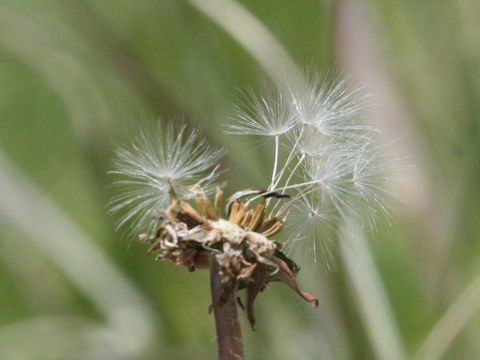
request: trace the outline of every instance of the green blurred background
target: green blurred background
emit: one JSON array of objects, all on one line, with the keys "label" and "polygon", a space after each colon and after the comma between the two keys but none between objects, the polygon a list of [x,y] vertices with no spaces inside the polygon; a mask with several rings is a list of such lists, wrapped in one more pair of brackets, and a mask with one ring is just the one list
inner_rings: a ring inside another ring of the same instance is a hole
[{"label": "green blurred background", "polygon": [[303,288],[320,296],[320,309],[313,310],[283,286],[276,283],[257,300],[257,331],[251,331],[242,314],[248,359],[479,359],[480,350],[480,221],[480,6],[477,1],[355,0],[334,1],[232,0],[114,0],[0,0],[0,359],[214,359],[216,354],[212,316],[207,313],[209,303],[208,274],[153,261],[143,247],[113,231],[115,219],[105,212],[112,193],[109,171],[116,146],[128,140],[129,132],[138,119],[148,117],[173,122],[185,121],[198,126],[209,141],[227,148],[225,163],[230,190],[263,185],[270,174],[271,154],[257,141],[229,137],[222,132],[240,89],[257,88],[292,60],[301,67],[309,65],[322,71],[338,67],[364,84],[376,96],[370,119],[394,142],[388,157],[405,159],[409,166],[397,176],[391,190],[400,199],[388,224],[383,224],[376,233],[348,240],[353,246],[341,246],[336,272],[305,264],[298,280]]}]

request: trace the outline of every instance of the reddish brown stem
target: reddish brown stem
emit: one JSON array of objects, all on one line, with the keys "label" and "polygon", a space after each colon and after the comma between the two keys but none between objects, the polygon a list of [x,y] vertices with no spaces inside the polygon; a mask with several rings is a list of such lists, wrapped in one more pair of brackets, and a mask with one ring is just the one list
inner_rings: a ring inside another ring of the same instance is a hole
[{"label": "reddish brown stem", "polygon": [[243,343],[240,324],[238,319],[237,304],[234,295],[230,295],[226,302],[219,303],[222,292],[222,286],[219,272],[219,268],[216,260],[212,257],[210,264],[210,278],[212,301],[212,307],[214,312],[219,360],[235,360],[244,359],[243,348]]}]

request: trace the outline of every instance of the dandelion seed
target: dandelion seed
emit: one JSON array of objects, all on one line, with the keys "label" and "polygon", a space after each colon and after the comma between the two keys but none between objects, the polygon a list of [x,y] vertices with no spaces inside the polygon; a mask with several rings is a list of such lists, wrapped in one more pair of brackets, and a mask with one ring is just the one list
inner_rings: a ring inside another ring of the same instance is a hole
[{"label": "dandelion seed", "polygon": [[165,127],[158,125],[140,129],[129,147],[118,150],[115,170],[110,172],[119,176],[119,180],[115,182],[119,194],[112,199],[110,209],[112,213],[122,213],[116,227],[121,227],[129,221],[133,232],[144,231],[150,231],[156,222],[154,218],[155,211],[161,211],[169,205],[172,190],[180,198],[192,198],[198,189],[207,194],[213,193],[218,185],[217,180],[219,174],[217,170],[219,160],[223,154],[222,150],[208,145],[204,139],[200,139],[195,130],[188,132],[185,125],[176,130],[173,126]]},{"label": "dandelion seed", "polygon": [[365,117],[363,112],[367,101],[367,97],[361,87],[355,87],[350,84],[348,79],[332,72],[321,79],[319,75],[312,72],[308,82],[300,81],[297,78],[293,77],[287,81],[287,90],[290,95],[297,123],[310,128],[310,131],[318,132],[322,135],[340,138],[348,137],[349,138],[357,136],[359,132],[374,131],[373,128],[362,123]]},{"label": "dandelion seed", "polygon": [[319,258],[326,268],[334,268],[334,257],[331,250],[335,237],[335,233],[339,226],[337,214],[321,196],[319,193],[312,192],[301,197],[292,204],[288,217],[285,230],[288,237],[288,248],[287,252],[294,257],[304,258],[304,264],[313,261],[316,264]]},{"label": "dandelion seed", "polygon": [[[333,139],[323,135],[315,130],[311,131],[306,130],[302,128],[297,127],[290,131],[287,136],[290,142],[289,146],[294,147],[301,157],[302,156],[311,157],[316,158],[324,156],[328,151],[331,146]],[[299,143],[295,146],[296,141]]]},{"label": "dandelion seed", "polygon": [[280,136],[292,129],[295,124],[294,114],[279,91],[272,87],[269,87],[264,96],[258,96],[252,92],[246,93],[244,102],[236,106],[236,115],[233,119],[233,124],[229,125],[229,129],[227,133],[239,135],[251,135],[268,136],[272,137],[276,136]]},{"label": "dandelion seed", "polygon": [[359,149],[353,163],[352,180],[356,192],[357,202],[357,207],[363,210],[362,222],[368,226],[371,230],[376,230],[378,217],[388,219],[390,212],[389,203],[391,203],[392,195],[385,187],[385,183],[390,181],[387,175],[387,170],[394,171],[397,166],[396,162],[388,162],[383,159],[383,155],[390,144],[382,144],[377,141],[371,141]]}]

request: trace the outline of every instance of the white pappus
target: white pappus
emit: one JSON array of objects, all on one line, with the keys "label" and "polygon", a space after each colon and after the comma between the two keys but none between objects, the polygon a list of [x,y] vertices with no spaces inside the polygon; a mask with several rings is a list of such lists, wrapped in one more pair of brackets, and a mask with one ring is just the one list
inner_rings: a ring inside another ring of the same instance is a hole
[{"label": "white pappus", "polygon": [[223,185],[217,181],[219,176],[218,163],[224,152],[223,149],[209,145],[204,139],[199,137],[196,130],[187,130],[186,124],[177,129],[173,125],[163,126],[159,122],[150,126],[142,124],[138,132],[129,145],[117,150],[117,158],[114,164],[114,170],[109,172],[116,175],[117,179],[114,183],[117,193],[110,202],[110,213],[120,213],[117,229],[128,223],[132,233],[147,232],[151,231],[157,222],[156,215],[168,206],[172,189],[178,197],[187,199],[192,198],[198,190],[202,190],[205,194],[210,194]]}]

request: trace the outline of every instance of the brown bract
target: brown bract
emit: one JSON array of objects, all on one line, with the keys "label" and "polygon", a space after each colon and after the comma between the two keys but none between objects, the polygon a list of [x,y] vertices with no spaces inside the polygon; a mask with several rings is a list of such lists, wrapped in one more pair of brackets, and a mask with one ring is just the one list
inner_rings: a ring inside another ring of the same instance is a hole
[{"label": "brown bract", "polygon": [[140,234],[139,241],[152,243],[149,252],[158,252],[157,259],[164,260],[187,266],[190,271],[209,267],[209,261],[213,260],[217,262],[223,290],[211,306],[222,306],[241,289],[246,289],[246,310],[252,327],[256,324],[253,306],[255,298],[272,281],[281,281],[285,283],[306,301],[318,307],[318,300],[315,296],[299,290],[295,278],[300,268],[280,251],[280,244],[268,239],[283,229],[284,221],[275,217],[268,217],[266,213],[266,204],[264,199],[251,208],[239,199],[233,201],[229,209],[228,219],[221,218],[222,191],[218,189],[213,202],[200,190],[196,196],[196,209],[188,203],[173,196],[170,205],[163,213],[158,215],[159,221],[158,230],[152,235]]}]

